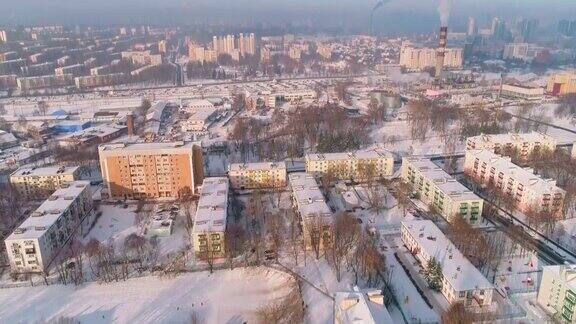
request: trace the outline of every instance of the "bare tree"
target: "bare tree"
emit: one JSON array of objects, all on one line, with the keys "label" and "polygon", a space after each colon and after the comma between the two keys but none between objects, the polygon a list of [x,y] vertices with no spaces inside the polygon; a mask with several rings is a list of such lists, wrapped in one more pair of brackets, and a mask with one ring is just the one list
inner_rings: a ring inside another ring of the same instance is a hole
[{"label": "bare tree", "polygon": [[357,245],[358,239],[360,235],[360,226],[354,217],[347,213],[340,213],[335,218],[335,222],[332,228],[332,233],[333,243],[331,247],[333,265],[337,280],[341,281],[341,267],[345,259],[353,248]]}]

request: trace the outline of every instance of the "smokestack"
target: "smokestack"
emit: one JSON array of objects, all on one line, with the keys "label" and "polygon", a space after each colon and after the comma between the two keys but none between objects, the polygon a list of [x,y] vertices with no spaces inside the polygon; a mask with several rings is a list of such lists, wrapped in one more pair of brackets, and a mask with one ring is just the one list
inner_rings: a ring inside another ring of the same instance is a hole
[{"label": "smokestack", "polygon": [[135,132],[134,119],[134,117],[132,113],[131,113],[127,115],[126,126],[127,124],[127,131],[129,136],[133,136]]},{"label": "smokestack", "polygon": [[437,51],[436,60],[435,77],[437,81],[441,80],[443,67],[444,65],[445,52],[447,41],[447,39],[448,27],[441,27],[440,29],[439,40],[439,45]]}]

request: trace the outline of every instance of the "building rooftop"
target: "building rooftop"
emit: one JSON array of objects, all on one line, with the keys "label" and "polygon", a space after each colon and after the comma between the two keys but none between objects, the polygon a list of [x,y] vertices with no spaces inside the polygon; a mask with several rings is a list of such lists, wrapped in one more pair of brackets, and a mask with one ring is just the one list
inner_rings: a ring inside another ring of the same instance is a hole
[{"label": "building rooftop", "polygon": [[469,150],[466,152],[473,158],[479,158],[479,160],[489,162],[488,168],[493,167],[495,168],[496,172],[502,172],[525,186],[530,188],[534,191],[539,192],[564,192],[564,190],[556,186],[556,181],[552,179],[544,179],[534,173],[533,169],[527,168],[523,168],[511,162],[511,158],[498,155],[489,150],[481,149]]},{"label": "building rooftop", "polygon": [[477,289],[490,289],[494,287],[479,271],[454,245],[432,221],[428,220],[415,220],[413,221],[403,221],[402,224],[417,242],[419,247],[441,264],[442,272],[444,277],[456,291],[465,291]]},{"label": "building rooftop", "polygon": [[365,159],[388,158],[393,158],[393,156],[390,152],[378,149],[374,149],[370,150],[361,150],[349,152],[331,153],[311,154],[307,154],[306,157],[307,160],[315,161],[328,160],[337,160],[360,159]]},{"label": "building rooftop", "polygon": [[102,153],[113,152],[116,154],[120,153],[133,154],[159,154],[172,153],[176,150],[180,150],[190,152],[195,144],[197,142],[190,142],[178,141],[176,142],[162,142],[140,143],[132,143],[126,142],[103,144],[99,146],[99,152]]},{"label": "building rooftop", "polygon": [[215,108],[200,108],[192,110],[192,114],[189,118],[189,120],[196,121],[204,121],[206,120],[214,114],[216,110]]},{"label": "building rooftop", "polygon": [[120,125],[114,124],[104,124],[88,128],[72,133],[60,138],[60,140],[75,139],[88,139],[95,136],[101,138],[110,135],[127,128],[127,126]]},{"label": "building rooftop", "polygon": [[373,290],[370,291],[337,292],[335,295],[335,307],[337,307],[341,315],[342,324],[357,324],[361,323],[366,324],[390,324],[394,323],[384,304],[384,300],[380,290]]},{"label": "building rooftop", "polygon": [[76,198],[85,190],[90,190],[90,181],[76,181],[69,184],[65,185],[58,189],[31,214],[6,240],[29,239],[35,239],[41,237],[61,216],[64,212],[68,210]]},{"label": "building rooftop", "polygon": [[11,174],[11,177],[32,176],[30,177],[37,176],[41,176],[64,175],[71,175],[79,169],[78,165],[73,167],[60,166],[54,166],[50,167],[38,167],[40,168],[32,167],[24,167],[20,168]]},{"label": "building rooftop", "polygon": [[487,144],[492,143],[505,144],[503,143],[521,142],[519,143],[527,142],[534,143],[538,142],[541,143],[550,142],[555,143],[555,138],[549,135],[537,132],[531,132],[529,133],[524,133],[520,134],[516,133],[492,134],[483,134],[476,136],[468,138],[468,141],[474,141],[478,143],[485,143]]},{"label": "building rooftop", "polygon": [[199,199],[194,222],[193,233],[214,232],[224,232],[226,227],[227,210],[228,204],[229,182],[227,177],[211,177],[209,178],[205,178],[201,190],[201,195]]},{"label": "building rooftop", "polygon": [[446,195],[450,197],[454,201],[482,200],[477,195],[460,183],[454,178],[447,173],[440,167],[433,163],[430,159],[424,158],[408,157],[407,159],[413,167],[417,168],[424,176],[426,178],[430,180]]},{"label": "building rooftop", "polygon": [[327,222],[332,223],[332,213],[326,202],[322,193],[319,188],[315,178],[312,174],[303,172],[298,173],[293,173],[289,175],[289,180],[292,190],[294,198],[296,201],[299,212],[304,222],[306,218],[311,218],[320,216]]},{"label": "building rooftop", "polygon": [[236,172],[248,170],[285,170],[287,165],[283,162],[257,162],[255,163],[233,163],[229,165],[229,171]]}]

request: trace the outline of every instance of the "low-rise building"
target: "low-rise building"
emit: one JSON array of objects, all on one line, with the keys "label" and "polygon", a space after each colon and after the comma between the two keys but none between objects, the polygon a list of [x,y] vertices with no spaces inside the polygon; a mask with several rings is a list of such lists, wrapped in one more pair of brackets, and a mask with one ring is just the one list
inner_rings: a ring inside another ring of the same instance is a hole
[{"label": "low-rise building", "polygon": [[544,179],[537,175],[530,168],[523,168],[512,163],[511,158],[498,155],[488,150],[467,150],[464,165],[464,172],[474,180],[483,185],[491,185],[498,189],[502,195],[509,198],[521,211],[548,212],[553,213],[560,217],[562,216],[563,204],[565,194],[564,190],[556,186],[556,180]]},{"label": "low-rise building", "polygon": [[337,179],[349,179],[357,181],[365,181],[367,177],[378,178],[382,178],[392,176],[393,172],[394,158],[392,154],[386,151],[374,149],[375,150],[362,150],[350,152],[334,153],[307,154],[305,158],[306,172],[323,174],[328,173],[332,173]]},{"label": "low-rise building", "polygon": [[223,256],[225,251],[225,237],[228,209],[229,180],[225,177],[213,177],[209,178],[205,178],[203,182],[195,216],[194,223],[192,230],[192,239],[195,253],[202,258],[210,258]]},{"label": "low-rise building", "polygon": [[542,272],[542,277],[538,293],[537,300],[540,305],[556,319],[564,323],[576,323],[576,317],[574,313],[576,302],[576,265],[552,265],[550,266],[544,266]]},{"label": "low-rise building", "polygon": [[187,132],[206,132],[210,123],[213,119],[216,114],[217,110],[214,108],[204,108],[202,109],[197,109],[191,112],[191,116],[186,120],[181,123],[181,127],[182,131]]},{"label": "low-rise building", "polygon": [[286,170],[286,166],[284,162],[261,162],[257,163],[238,163],[230,164],[228,174],[231,184],[233,188],[242,190],[246,189],[269,188],[278,188],[286,186],[286,178],[287,174]]},{"label": "low-rise building", "polygon": [[12,185],[22,198],[31,200],[44,199],[51,195],[56,189],[67,183],[69,183],[79,179],[79,167],[68,167],[62,166],[60,167],[42,167],[38,168],[32,167],[23,167],[12,173],[10,177],[10,181]]},{"label": "low-rise building", "polygon": [[417,220],[415,221],[406,221],[402,222],[401,231],[402,242],[417,260],[426,268],[429,262],[433,259],[440,264],[442,273],[442,283],[441,292],[450,304],[461,303],[466,307],[479,307],[490,306],[492,302],[494,287],[462,253],[457,248],[431,220]]},{"label": "low-rise building", "polygon": [[24,91],[44,88],[57,87],[61,87],[70,86],[74,85],[74,76],[70,74],[56,76],[58,75],[51,75],[32,77],[25,77],[17,79],[17,86],[19,90]]},{"label": "low-rise building", "polygon": [[503,84],[501,88],[501,96],[507,98],[514,99],[537,100],[542,100],[544,96],[544,87],[515,84]]},{"label": "low-rise building", "polygon": [[138,65],[151,65],[153,66],[162,64],[162,55],[159,54],[155,55],[151,54],[150,51],[128,51],[123,53],[122,51],[121,56],[123,60],[130,60],[133,64]]},{"label": "low-rise building", "polygon": [[556,149],[557,143],[556,139],[549,135],[537,132],[530,132],[532,133],[518,134],[514,133],[500,134],[483,134],[467,138],[466,150],[483,149],[490,150],[497,154],[503,154],[507,152],[516,151],[522,159],[530,158],[531,153],[543,149],[548,150],[552,152]]},{"label": "low-rise building", "polygon": [[69,184],[65,184],[57,190],[20,225],[12,233],[5,241],[6,249],[12,272],[19,273],[47,273],[52,262],[58,254],[68,243],[73,235],[79,230],[84,234],[88,232],[93,208],[92,194],[89,181],[76,181]]},{"label": "low-rise building", "polygon": [[361,291],[355,286],[355,290],[350,292],[338,292],[335,294],[334,307],[334,324],[356,324],[360,323],[367,324],[393,324],[394,322],[385,305],[384,297],[381,290],[365,290]]},{"label": "low-rise building", "polygon": [[75,78],[75,84],[77,88],[83,88],[98,87],[114,85],[122,83],[125,81],[126,77],[124,73],[113,73],[111,74],[97,75],[83,76]]},{"label": "low-rise building", "polygon": [[333,214],[330,208],[327,204],[313,174],[302,172],[289,174],[289,181],[292,192],[293,206],[300,217],[301,221],[302,233],[305,244],[306,250],[323,250],[332,244],[331,230],[333,221]]},{"label": "low-rise building", "polygon": [[71,74],[75,76],[78,76],[82,74],[84,70],[84,65],[82,64],[74,64],[76,65],[71,65],[67,66],[59,67],[55,69],[55,75],[57,76],[61,76],[69,74]]},{"label": "low-rise building", "polygon": [[547,92],[555,96],[563,96],[569,94],[576,94],[576,73],[572,72],[565,72],[551,75],[548,80],[546,88]]},{"label": "low-rise building", "polygon": [[401,172],[401,176],[404,181],[412,186],[413,190],[418,194],[420,200],[429,205],[434,206],[443,217],[449,222],[453,222],[456,217],[461,217],[471,224],[478,224],[482,222],[483,200],[460,183],[435,164],[430,160],[425,158],[420,158],[404,157],[402,163]]},{"label": "low-rise building", "polygon": [[57,139],[59,145],[67,147],[77,147],[94,145],[106,143],[118,138],[123,135],[127,134],[127,126],[114,124],[103,124],[100,125],[81,130]]}]

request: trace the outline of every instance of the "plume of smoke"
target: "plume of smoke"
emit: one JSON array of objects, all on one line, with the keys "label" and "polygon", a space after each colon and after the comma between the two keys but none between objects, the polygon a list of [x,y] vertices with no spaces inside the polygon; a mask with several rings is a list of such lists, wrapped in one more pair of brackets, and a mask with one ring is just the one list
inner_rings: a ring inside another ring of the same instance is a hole
[{"label": "plume of smoke", "polygon": [[392,0],[381,0],[383,1],[378,1],[372,9],[372,12],[374,12],[380,8],[387,3],[391,1]]},{"label": "plume of smoke", "polygon": [[438,11],[440,16],[441,26],[445,27],[448,26],[452,5],[453,0],[440,0],[440,5],[439,3]]}]

